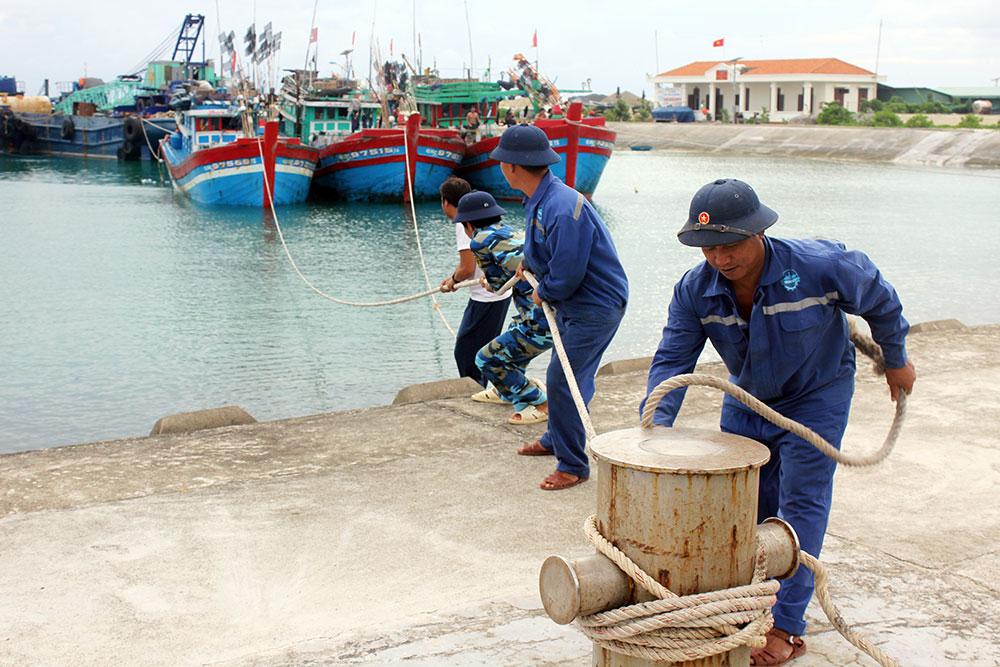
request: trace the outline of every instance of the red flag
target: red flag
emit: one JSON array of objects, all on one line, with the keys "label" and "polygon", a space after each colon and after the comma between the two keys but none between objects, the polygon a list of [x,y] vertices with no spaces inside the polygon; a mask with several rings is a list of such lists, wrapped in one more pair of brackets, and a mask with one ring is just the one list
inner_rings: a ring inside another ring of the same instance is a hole
[{"label": "red flag", "polygon": [[535,30],[533,36],[532,47],[536,47],[537,49],[537,30]]},{"label": "red flag", "polygon": [[236,69],[236,53],[237,52],[233,51],[231,61],[231,73],[235,75]]},{"label": "red flag", "polygon": [[354,46],[355,42],[356,31],[352,32],[352,47]]},{"label": "red flag", "polygon": [[318,27],[314,28],[313,28],[311,32],[310,43],[313,43],[318,41]]},{"label": "red flag", "polygon": [[713,42],[712,46],[715,47],[720,47],[724,45],[724,39],[718,39]]},{"label": "red flag", "polygon": [[393,42],[394,41],[390,40],[390,57],[392,57],[393,51]]}]

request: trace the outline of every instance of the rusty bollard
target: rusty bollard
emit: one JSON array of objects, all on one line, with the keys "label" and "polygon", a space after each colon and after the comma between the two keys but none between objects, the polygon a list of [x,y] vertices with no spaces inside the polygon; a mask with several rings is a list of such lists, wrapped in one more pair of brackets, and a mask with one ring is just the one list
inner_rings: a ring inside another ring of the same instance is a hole
[{"label": "rusty bollard", "polygon": [[[793,574],[798,563],[798,544],[793,530],[777,518],[756,526],[759,469],[769,458],[768,448],[748,438],[719,432],[682,428],[636,428],[601,434],[590,443],[598,477],[597,525],[601,534],[661,584],[680,596],[749,584],[753,574],[758,534],[768,557],[768,578],[784,578]],[[577,617],[652,599],[646,591],[634,585],[618,566],[601,554],[570,560],[555,555],[544,562],[540,576],[540,591],[547,613],[558,623],[568,623]],[[673,664],[703,667],[749,665],[749,649],[744,646],[719,655],[682,663],[666,663],[620,654],[594,644],[594,665],[622,667]]]}]

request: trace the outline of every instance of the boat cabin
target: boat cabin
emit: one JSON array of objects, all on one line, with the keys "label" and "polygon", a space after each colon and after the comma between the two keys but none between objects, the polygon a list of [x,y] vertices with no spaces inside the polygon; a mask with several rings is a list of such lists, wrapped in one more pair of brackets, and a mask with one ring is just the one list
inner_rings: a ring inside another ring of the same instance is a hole
[{"label": "boat cabin", "polygon": [[338,140],[352,133],[352,112],[357,111],[360,116],[358,120],[358,129],[378,126],[382,106],[377,101],[359,98],[340,98],[338,99],[304,99],[298,105],[286,104],[281,107],[281,133],[286,136],[298,137],[305,143],[320,147]]},{"label": "boat cabin", "polygon": [[181,138],[181,146],[174,145],[175,149],[193,152],[200,149],[212,147],[234,142],[244,135],[238,107],[227,105],[200,105],[182,112],[177,122]]},{"label": "boat cabin", "polygon": [[469,111],[474,108],[478,111],[481,125],[502,123],[502,117],[498,119],[500,101],[522,95],[520,90],[506,90],[495,82],[463,81],[417,86],[415,92],[417,108],[427,126],[439,128],[460,128],[465,126],[466,118]]}]

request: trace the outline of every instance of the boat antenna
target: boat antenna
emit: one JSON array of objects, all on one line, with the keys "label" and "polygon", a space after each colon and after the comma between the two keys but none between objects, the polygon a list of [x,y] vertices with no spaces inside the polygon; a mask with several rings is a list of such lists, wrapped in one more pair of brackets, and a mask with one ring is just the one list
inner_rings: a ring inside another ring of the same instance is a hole
[{"label": "boat antenna", "polygon": [[[309,60],[309,52],[313,42],[312,38],[315,27],[316,14],[319,0],[315,0],[309,34],[309,41],[307,48],[303,69],[307,71]],[[316,50],[318,53],[318,39],[316,42]],[[314,59],[318,64],[318,57]]]},{"label": "boat antenna", "polygon": [[471,34],[471,24],[469,19],[468,4],[467,0],[464,1],[464,2],[467,25],[470,53],[470,80],[472,75],[475,70],[473,56],[473,50]]},{"label": "boat antenna", "polygon": [[878,33],[876,53],[875,66],[876,89],[877,91],[877,81],[878,71],[880,52],[880,46],[882,30],[882,19],[880,19]]},{"label": "boat antenna", "polygon": [[376,11],[377,13],[377,0],[373,4],[373,15],[371,32],[369,46],[369,53],[370,57],[369,64],[369,83],[371,84],[373,80],[373,70],[374,38]]}]

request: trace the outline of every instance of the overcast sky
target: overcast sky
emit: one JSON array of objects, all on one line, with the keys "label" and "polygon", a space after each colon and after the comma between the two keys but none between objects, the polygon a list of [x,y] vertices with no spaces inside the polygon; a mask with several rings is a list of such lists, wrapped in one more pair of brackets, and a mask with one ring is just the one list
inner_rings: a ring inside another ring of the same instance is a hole
[{"label": "overcast sky", "polygon": [[[813,0],[809,2],[657,2],[649,0],[551,2],[463,0],[319,0],[316,12],[320,68],[325,74],[343,66],[342,51],[351,47],[352,33],[356,33],[354,66],[366,74],[372,32],[385,58],[391,41],[394,54],[414,55],[414,27],[420,38],[424,65],[437,65],[443,76],[457,76],[471,64],[481,73],[492,63],[492,78],[511,65],[513,53],[522,52],[534,61],[533,35],[537,29],[540,69],[562,89],[578,89],[589,79],[594,92],[611,93],[617,89],[653,93],[644,76],[700,60],[803,58],[836,57],[869,70],[877,70],[892,86],[993,86],[1000,73],[1000,2],[996,0],[964,0],[953,3],[936,0]],[[218,33],[233,30],[239,41],[255,17],[259,31],[269,20],[283,34],[280,67],[303,67],[314,9],[314,0],[194,0],[166,3],[102,0],[88,3],[77,0],[0,1],[0,73],[25,82],[27,94],[37,94],[45,77],[52,82],[71,81],[86,74],[109,80],[138,64],[165,38],[172,44],[186,12],[206,16],[208,58],[219,59]],[[716,39],[725,39],[725,47],[711,47]]]}]

